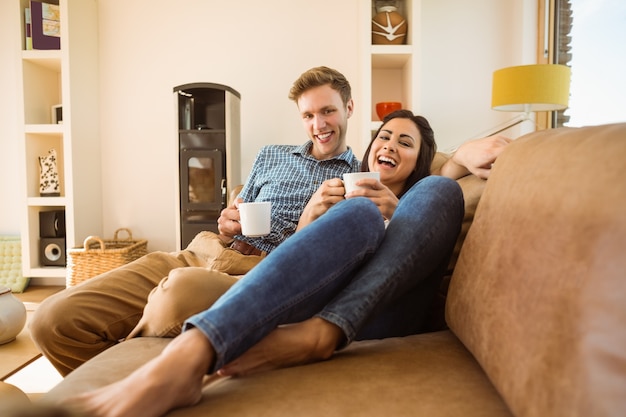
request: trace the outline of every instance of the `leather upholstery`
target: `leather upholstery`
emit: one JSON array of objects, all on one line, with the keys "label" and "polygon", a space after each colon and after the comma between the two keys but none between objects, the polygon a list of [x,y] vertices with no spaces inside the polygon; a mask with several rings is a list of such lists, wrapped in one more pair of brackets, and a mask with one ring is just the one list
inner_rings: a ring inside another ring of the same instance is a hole
[{"label": "leather upholstery", "polygon": [[[510,417],[510,412],[476,362],[454,335],[449,330],[407,337],[354,343],[331,360],[310,365],[256,374],[242,378],[216,380],[204,388],[202,401],[194,407],[177,410],[169,414],[179,417],[201,416],[205,417],[220,416],[254,417],[263,416],[333,417],[390,416],[459,416],[470,417],[487,416]],[[136,338],[109,349],[87,364],[80,367],[67,376],[65,380],[47,395],[47,399],[64,397],[105,385],[123,377],[135,368],[160,352],[171,339],[153,338]]]},{"label": "leather upholstery", "polygon": [[447,303],[447,320],[450,327],[477,359],[516,416],[596,416],[623,415],[626,410],[626,144],[626,124],[576,129],[560,129],[532,134],[514,142],[498,159],[481,200],[478,211],[465,242],[450,285]]}]

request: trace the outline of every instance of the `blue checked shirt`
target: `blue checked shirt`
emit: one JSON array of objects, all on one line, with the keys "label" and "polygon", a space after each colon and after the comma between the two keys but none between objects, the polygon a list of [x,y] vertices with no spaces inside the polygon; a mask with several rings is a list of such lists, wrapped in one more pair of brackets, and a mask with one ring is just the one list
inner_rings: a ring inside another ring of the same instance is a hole
[{"label": "blue checked shirt", "polygon": [[331,159],[325,160],[316,160],[310,153],[313,143],[309,141],[301,146],[287,145],[274,145],[264,146],[257,155],[250,174],[239,195],[245,202],[260,201],[272,201],[271,216],[271,233],[267,236],[256,238],[241,236],[236,236],[237,239],[247,242],[261,250],[270,252],[295,232],[300,217],[306,205],[313,194],[326,179],[341,178],[343,173],[360,171],[360,163],[350,148],[343,153]]}]

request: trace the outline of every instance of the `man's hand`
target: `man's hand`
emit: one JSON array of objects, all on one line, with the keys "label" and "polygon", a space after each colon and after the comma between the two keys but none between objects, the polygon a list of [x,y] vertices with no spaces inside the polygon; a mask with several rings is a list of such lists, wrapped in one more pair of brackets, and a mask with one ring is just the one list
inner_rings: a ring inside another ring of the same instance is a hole
[{"label": "man's hand", "polygon": [[440,169],[438,174],[449,177],[453,179],[457,179],[471,173],[480,178],[485,179],[489,177],[491,171],[491,167],[495,160],[512,140],[509,138],[499,135],[468,141],[462,144],[453,155]]},{"label": "man's hand", "polygon": [[298,223],[297,230],[299,230],[309,224],[327,211],[331,207],[335,204],[344,199],[345,188],[341,179],[337,178],[333,178],[324,182],[312,196],[303,211]]},{"label": "man's hand", "polygon": [[240,213],[239,215],[238,204],[244,201],[240,198],[236,198],[232,204],[221,211],[220,216],[217,221],[218,225],[219,237],[227,244],[231,243],[235,235],[241,234]]}]

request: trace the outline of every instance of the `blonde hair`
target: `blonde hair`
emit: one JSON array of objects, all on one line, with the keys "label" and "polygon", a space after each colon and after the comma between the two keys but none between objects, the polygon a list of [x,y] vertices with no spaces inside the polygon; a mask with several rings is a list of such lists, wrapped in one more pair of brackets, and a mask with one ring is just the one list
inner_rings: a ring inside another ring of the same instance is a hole
[{"label": "blonde hair", "polygon": [[299,99],[302,94],[312,88],[326,85],[330,85],[332,89],[336,90],[341,97],[345,107],[351,99],[351,87],[345,76],[336,70],[323,66],[310,69],[302,74],[293,84],[289,92],[289,98],[295,102]]}]

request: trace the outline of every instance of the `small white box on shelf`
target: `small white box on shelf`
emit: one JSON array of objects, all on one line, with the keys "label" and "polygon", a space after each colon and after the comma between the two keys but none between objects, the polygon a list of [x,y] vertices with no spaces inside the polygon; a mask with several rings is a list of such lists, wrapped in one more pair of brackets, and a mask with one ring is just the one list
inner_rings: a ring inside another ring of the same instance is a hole
[{"label": "small white box on shelf", "polygon": [[62,105],[58,104],[60,105],[56,105],[52,106],[51,111],[51,116],[52,124],[62,124],[63,122],[62,109]]}]

